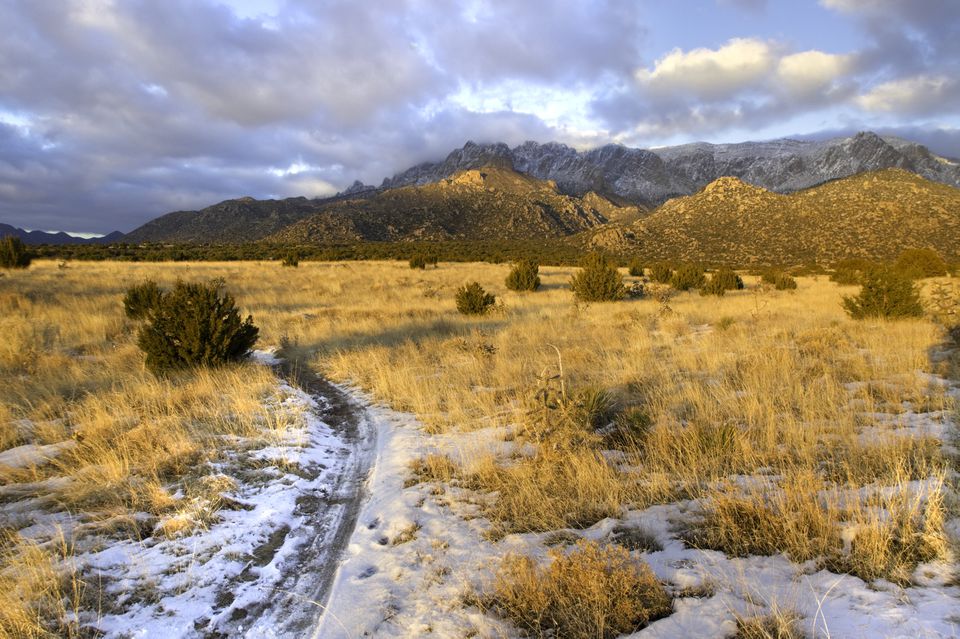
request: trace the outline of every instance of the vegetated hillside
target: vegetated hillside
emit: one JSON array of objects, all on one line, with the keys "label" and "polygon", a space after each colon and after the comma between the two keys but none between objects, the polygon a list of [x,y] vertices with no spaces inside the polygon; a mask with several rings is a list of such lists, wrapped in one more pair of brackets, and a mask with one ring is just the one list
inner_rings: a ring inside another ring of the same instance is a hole
[{"label": "vegetated hillside", "polygon": [[328,203],[310,217],[278,232],[267,239],[280,243],[310,244],[359,241],[436,240],[510,240],[564,237],[605,224],[609,219],[628,220],[639,218],[643,210],[633,205],[621,206],[592,192],[582,199],[561,194],[554,183],[536,179],[496,165],[467,170],[435,183],[384,190],[369,199],[345,200]]},{"label": "vegetated hillside", "polygon": [[97,244],[107,244],[120,241],[125,237],[122,233],[115,231],[105,236],[88,238],[74,236],[63,232],[30,231],[0,222],[0,237],[12,236],[20,238],[27,245],[53,245],[76,244],[86,245]]},{"label": "vegetated hillside", "polygon": [[319,201],[301,197],[278,200],[258,200],[248,197],[224,201],[198,211],[177,211],[159,217],[128,233],[125,237],[125,241],[136,243],[143,242],[230,243],[237,243],[259,240],[310,215],[317,210]]},{"label": "vegetated hillside", "polygon": [[647,217],[630,226],[605,229],[590,239],[593,244],[621,250],[635,250],[652,259],[700,260],[738,264],[760,263],[771,264],[830,263],[849,257],[892,259],[908,247],[932,247],[950,260],[960,255],[960,189],[938,184],[903,170],[888,169],[840,179],[790,195],[777,194],[732,177],[719,178],[695,195],[670,200]]},{"label": "vegetated hillside", "polygon": [[718,145],[699,143],[649,150],[610,145],[587,151],[578,151],[564,144],[527,142],[512,149],[504,144],[476,144],[472,142],[452,152],[441,162],[420,164],[385,180],[381,188],[428,184],[446,178],[460,171],[490,165],[513,169],[540,179],[555,181],[562,192],[581,196],[590,191],[650,206],[658,205],[673,197],[692,194],[719,177],[733,176],[774,191],[786,193],[862,172],[887,168],[902,168],[939,182],[960,187],[960,164],[931,153],[925,146],[894,137],[882,137],[870,132],[862,132],[852,136],[821,141],[781,140]]}]

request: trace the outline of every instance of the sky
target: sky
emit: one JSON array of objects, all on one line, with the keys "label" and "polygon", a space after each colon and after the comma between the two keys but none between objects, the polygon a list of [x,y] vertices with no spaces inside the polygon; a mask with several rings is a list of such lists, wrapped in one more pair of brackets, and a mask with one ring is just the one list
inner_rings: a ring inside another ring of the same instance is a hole
[{"label": "sky", "polygon": [[487,142],[560,141],[584,150],[612,142],[646,148],[694,141],[733,142],[793,136],[823,137],[867,130],[900,135],[928,145],[937,153],[960,158],[960,0],[0,0],[0,221],[26,228],[101,233],[130,230],[166,211],[200,208],[233,197],[318,197],[332,194],[358,179],[373,184],[417,162],[440,159],[469,140]]}]

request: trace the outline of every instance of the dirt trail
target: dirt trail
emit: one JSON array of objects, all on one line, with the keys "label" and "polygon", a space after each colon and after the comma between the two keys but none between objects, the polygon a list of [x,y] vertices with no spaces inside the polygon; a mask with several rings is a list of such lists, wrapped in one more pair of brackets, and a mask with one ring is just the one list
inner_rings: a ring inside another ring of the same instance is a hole
[{"label": "dirt trail", "polygon": [[340,559],[354,530],[365,494],[365,483],[375,456],[376,433],[366,420],[364,408],[347,394],[303,365],[285,361],[276,367],[279,375],[297,385],[316,399],[320,418],[341,435],[348,446],[343,472],[329,489],[315,494],[303,494],[297,501],[297,514],[304,516],[305,522],[269,544],[262,553],[270,558],[282,544],[299,543],[295,565],[280,565],[283,576],[273,591],[264,593],[263,601],[254,608],[248,607],[225,627],[218,628],[218,635],[233,637],[298,637],[308,635],[323,613]]}]

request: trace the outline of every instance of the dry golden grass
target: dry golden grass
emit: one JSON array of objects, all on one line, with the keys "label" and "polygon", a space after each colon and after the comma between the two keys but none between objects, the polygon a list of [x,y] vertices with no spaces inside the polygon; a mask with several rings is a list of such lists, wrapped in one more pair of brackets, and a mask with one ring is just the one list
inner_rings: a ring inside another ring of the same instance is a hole
[{"label": "dry golden grass", "polygon": [[492,590],[483,602],[535,637],[555,636],[576,639],[604,639],[634,632],[671,612],[671,599],[648,565],[631,557],[626,549],[614,544],[606,546],[580,541],[570,553],[561,548],[550,552],[551,558],[549,566],[541,567],[529,557],[509,555],[502,560]]},{"label": "dry golden grass", "polygon": [[[840,298],[856,289],[805,277],[793,293],[758,289],[748,276],[747,289],[716,298],[682,293],[663,303],[651,299],[576,306],[566,285],[575,269],[542,267],[543,288],[535,293],[510,293],[503,284],[508,265],[444,264],[437,270],[411,271],[405,263],[304,263],[285,270],[276,263],[73,263],[66,270],[44,261],[0,279],[0,420],[0,450],[28,442],[46,444],[74,439],[77,445],[49,463],[21,469],[0,468],[0,484],[67,476],[70,490],[33,485],[32,494],[80,513],[87,520],[126,531],[117,521],[141,512],[166,519],[162,533],[179,534],[174,489],[199,485],[212,441],[225,435],[283,432],[264,408],[274,385],[271,371],[246,364],[160,382],[145,371],[135,343],[135,325],[123,317],[120,299],[125,288],[148,277],[170,286],[178,277],[199,282],[222,276],[243,310],[253,314],[264,346],[284,345],[286,354],[308,361],[335,381],[354,383],[394,408],[414,412],[430,433],[495,427],[520,446],[511,458],[472,449],[425,461],[412,470],[419,480],[454,482],[495,497],[484,501],[494,534],[587,525],[629,509],[691,497],[703,504],[703,523],[690,537],[731,552],[776,552],[821,559],[835,569],[904,581],[918,561],[950,556],[943,525],[949,488],[942,485],[948,464],[936,438],[905,435],[896,428],[905,411],[955,410],[950,395],[919,372],[957,375],[960,359],[955,353],[933,359],[944,339],[943,329],[929,320],[853,322],[842,312]],[[454,291],[466,281],[476,281],[503,300],[503,310],[483,317],[464,318],[455,311]],[[760,475],[769,491],[743,489],[729,482],[734,475]],[[843,496],[869,483],[891,489],[854,502]],[[917,479],[935,486],[922,499],[912,490]],[[605,392],[612,406],[597,408],[597,390]],[[756,539],[741,538],[748,525]],[[908,528],[899,534],[891,522]]]}]

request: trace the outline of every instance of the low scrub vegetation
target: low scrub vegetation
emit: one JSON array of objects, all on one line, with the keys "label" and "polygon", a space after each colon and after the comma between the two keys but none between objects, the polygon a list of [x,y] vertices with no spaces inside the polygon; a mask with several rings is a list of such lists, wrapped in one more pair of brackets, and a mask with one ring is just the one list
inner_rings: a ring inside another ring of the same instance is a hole
[{"label": "low scrub vegetation", "polygon": [[893,319],[921,317],[924,312],[919,293],[911,278],[899,271],[891,268],[877,267],[868,271],[863,275],[861,292],[856,296],[843,298],[843,305],[849,315],[854,319],[880,318]]},{"label": "low scrub vegetation", "polygon": [[[232,296],[224,291],[222,281],[209,284],[186,283],[179,280],[169,292],[161,293],[146,315],[146,322],[139,331],[137,343],[146,355],[146,364],[149,369],[159,374],[195,366],[215,366],[244,359],[257,341],[259,329],[254,326],[251,315],[242,320]],[[148,284],[128,291],[125,302],[152,294]],[[133,306],[139,311],[141,307]]]},{"label": "low scrub vegetation", "polygon": [[506,278],[505,283],[508,289],[516,291],[535,291],[540,287],[541,283],[539,275],[539,265],[535,262],[528,260],[522,260],[514,265]]},{"label": "low scrub vegetation", "polygon": [[947,264],[935,250],[928,248],[920,249],[907,249],[899,255],[893,266],[894,270],[912,279],[919,279],[932,277],[945,276],[948,271]]},{"label": "low scrub vegetation", "polygon": [[674,272],[669,281],[670,286],[678,291],[687,291],[691,289],[698,289],[705,285],[706,281],[705,273],[703,268],[697,265],[691,264],[684,264]]},{"label": "low scrub vegetation", "polygon": [[644,276],[644,266],[642,261],[635,258],[630,261],[628,265],[628,272],[630,276],[635,277],[640,277]]},{"label": "low scrub vegetation", "polygon": [[9,269],[20,269],[27,268],[31,263],[32,258],[25,245],[21,239],[15,236],[6,236],[0,239],[0,268]]},{"label": "low scrub vegetation", "polygon": [[617,301],[623,299],[627,292],[622,276],[611,259],[600,253],[590,253],[580,263],[580,270],[571,278],[570,287],[577,299],[584,302],[594,302]]},{"label": "low scrub vegetation", "polygon": [[528,556],[508,555],[500,566],[491,593],[485,598],[486,604],[527,632],[536,637],[554,636],[575,639],[606,639],[636,632],[655,620],[670,614],[672,610],[671,598],[645,563],[632,557],[626,549],[615,544],[604,546],[591,542],[579,542],[572,551],[556,550],[550,552],[550,565],[542,566]]},{"label": "low scrub vegetation", "polygon": [[496,297],[488,293],[478,282],[473,282],[459,288],[456,292],[455,296],[457,309],[461,314],[468,315],[481,315],[487,313],[496,301]]}]

